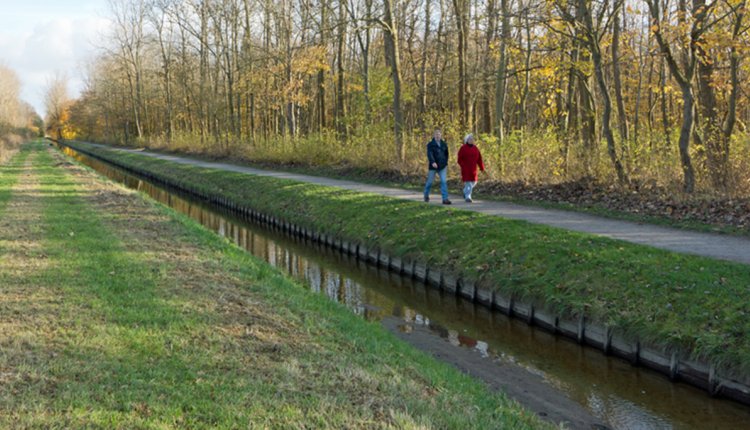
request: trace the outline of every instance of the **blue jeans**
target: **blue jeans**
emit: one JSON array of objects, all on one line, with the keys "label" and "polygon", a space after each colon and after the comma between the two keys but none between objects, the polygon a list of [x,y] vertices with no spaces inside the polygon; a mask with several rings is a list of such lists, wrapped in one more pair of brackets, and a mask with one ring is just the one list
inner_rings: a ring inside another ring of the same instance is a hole
[{"label": "blue jeans", "polygon": [[442,196],[442,200],[448,200],[447,173],[447,167],[445,167],[439,171],[435,170],[429,170],[427,180],[424,191],[424,196],[429,197],[431,187],[434,181],[435,175],[438,174],[440,179],[440,189]]},{"label": "blue jeans", "polygon": [[471,199],[472,197],[471,198],[472,191],[477,182],[478,181],[465,181],[464,184],[463,194],[465,199]]}]

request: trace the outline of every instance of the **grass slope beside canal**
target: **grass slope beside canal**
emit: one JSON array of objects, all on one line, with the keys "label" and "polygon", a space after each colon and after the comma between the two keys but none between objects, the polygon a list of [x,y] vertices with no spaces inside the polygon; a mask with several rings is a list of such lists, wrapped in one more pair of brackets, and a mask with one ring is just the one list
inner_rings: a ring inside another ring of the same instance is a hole
[{"label": "grass slope beside canal", "polygon": [[750,375],[750,269],[744,265],[679,254],[609,239],[475,213],[315,185],[178,164],[137,154],[118,152],[76,143],[80,147],[106,158],[153,172],[174,182],[226,197],[260,211],[278,216],[296,224],[371,246],[378,246],[390,254],[419,260],[477,279],[487,287],[536,301],[566,315],[585,315],[593,320],[619,328],[650,343],[676,349],[695,358],[707,360],[726,370]]},{"label": "grass slope beside canal", "polygon": [[24,147],[21,151],[17,153],[5,164],[0,166],[0,213],[6,206],[12,194],[11,191],[13,187],[17,182],[19,173],[23,170],[23,165],[29,153],[28,147]]},{"label": "grass slope beside canal", "polygon": [[[400,342],[378,325],[364,321],[339,305],[294,283],[274,269],[184,217],[103,180],[35,144],[30,160],[33,165],[14,192],[0,233],[3,253],[0,275],[0,427],[88,428],[547,428],[530,413],[464,375]],[[32,231],[22,228],[30,220],[37,226]]]}]

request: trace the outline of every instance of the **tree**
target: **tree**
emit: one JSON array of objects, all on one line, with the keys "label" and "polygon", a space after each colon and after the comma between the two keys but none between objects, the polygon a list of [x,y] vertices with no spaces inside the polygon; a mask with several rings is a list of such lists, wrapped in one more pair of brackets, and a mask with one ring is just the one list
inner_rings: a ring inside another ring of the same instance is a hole
[{"label": "tree", "polygon": [[[707,160],[710,175],[714,188],[721,190],[727,188],[729,153],[730,149],[729,143],[736,119],[736,105],[738,96],[739,78],[738,71],[742,60],[738,53],[739,37],[747,30],[743,25],[745,6],[746,1],[742,0],[736,3],[727,2],[725,6],[726,12],[731,18],[730,26],[724,30],[715,31],[715,35],[719,40],[711,44],[707,39],[709,35],[705,32],[699,40],[696,53],[697,57],[697,77],[702,136],[705,143]],[[716,61],[715,56],[728,49],[730,77],[729,77],[726,115],[722,124],[716,80]],[[697,8],[706,9],[705,0],[699,0]]]},{"label": "tree", "polygon": [[[144,143],[172,145],[184,141],[200,151],[265,151],[280,142],[293,148],[284,154],[340,154],[343,146],[348,157],[374,140],[394,139],[383,162],[401,168],[415,168],[403,159],[414,150],[403,143],[423,138],[428,120],[444,125],[449,131],[470,129],[494,135],[498,144],[491,147],[506,180],[545,179],[554,181],[586,178],[609,181],[611,171],[621,183],[655,179],[670,186],[673,165],[683,169],[677,180],[687,192],[698,186],[725,189],[743,161],[728,156],[746,132],[742,119],[750,117],[750,106],[743,102],[750,73],[744,65],[748,40],[744,0],[650,0],[638,3],[621,0],[382,0],[112,0],[113,27],[89,70],[81,100],[89,104],[73,110],[75,125],[89,137],[121,141],[140,136]],[[297,151],[297,145],[315,145],[312,151]],[[674,152],[671,136],[681,129]]]},{"label": "tree", "polygon": [[44,102],[46,113],[45,120],[46,130],[47,134],[59,140],[74,138],[74,134],[69,123],[70,109],[73,101],[69,95],[68,90],[68,78],[63,74],[58,73],[48,80],[45,91]]},{"label": "tree", "polygon": [[400,61],[398,28],[393,11],[393,0],[384,0],[384,20],[380,21],[385,34],[385,50],[386,58],[390,66],[393,85],[393,100],[392,104],[394,123],[394,139],[397,159],[402,162],[404,158],[403,133],[403,118],[401,102],[401,65]]},{"label": "tree", "polygon": [[143,124],[146,113],[146,107],[144,102],[143,53],[145,41],[144,24],[146,19],[147,7],[145,0],[110,0],[110,6],[114,20],[115,30],[113,34],[116,44],[115,56],[120,59],[122,67],[126,74],[129,88],[130,103],[133,114],[137,136],[140,140],[144,135]]},{"label": "tree", "polygon": [[337,78],[336,89],[336,127],[339,140],[345,140],[347,136],[345,93],[345,44],[347,33],[348,22],[346,12],[346,0],[339,0],[337,30],[338,29],[336,62],[337,66],[336,72]]},{"label": "tree", "polygon": [[[678,84],[682,93],[683,105],[682,122],[678,144],[683,174],[683,187],[686,192],[690,193],[694,191],[695,185],[695,174],[689,149],[690,141],[693,130],[695,101],[692,84],[698,62],[699,46],[708,27],[715,3],[705,4],[704,0],[693,0],[693,7],[690,14],[692,23],[688,22],[686,0],[678,0],[678,23],[674,29],[662,16],[659,0],[645,0],[651,13],[652,23],[651,29],[663,55],[673,78]],[[666,28],[680,36],[678,40],[680,52],[682,57],[680,62],[675,56],[672,47],[665,35]]]},{"label": "tree", "polygon": [[463,128],[471,128],[471,120],[469,112],[469,104],[467,74],[467,52],[469,25],[469,0],[452,0],[453,4],[457,28],[458,46],[458,101],[460,116],[460,122]]},{"label": "tree", "polygon": [[0,64],[0,133],[19,126],[22,124],[24,119],[21,114],[21,103],[19,97],[21,84],[16,73],[11,69]]},{"label": "tree", "polygon": [[510,37],[510,0],[500,0],[501,32],[499,43],[499,59],[497,72],[495,106],[495,133],[498,139],[498,144],[502,146],[506,126],[505,123],[505,109],[507,89],[507,74],[508,66],[507,47]]},{"label": "tree", "polygon": [[[592,9],[593,2],[586,0],[578,0],[579,7],[582,12],[585,31],[585,37],[592,59],[597,83],[603,100],[604,108],[602,123],[603,133],[606,139],[608,152],[619,182],[623,184],[628,181],[617,153],[616,145],[611,126],[612,102],[608,86],[604,76],[602,53],[600,43],[602,35],[598,29],[602,29],[607,28],[600,22],[594,23],[593,17],[594,13]],[[616,12],[622,6],[622,2],[617,2],[614,7]],[[607,10],[603,10],[597,16],[604,18]],[[615,12],[613,21],[617,21],[617,13]]]},{"label": "tree", "polygon": [[716,175],[714,179],[715,184],[723,188],[727,186],[728,161],[729,157],[729,143],[733,133],[736,122],[737,109],[740,87],[739,72],[742,60],[739,50],[741,43],[739,38],[749,30],[744,23],[746,0],[742,0],[735,5],[737,6],[731,6],[731,14],[733,22],[731,28],[731,44],[729,49],[730,67],[730,86],[727,104],[727,113],[722,128],[722,132],[718,146],[718,155],[719,162],[716,167],[721,175]]}]

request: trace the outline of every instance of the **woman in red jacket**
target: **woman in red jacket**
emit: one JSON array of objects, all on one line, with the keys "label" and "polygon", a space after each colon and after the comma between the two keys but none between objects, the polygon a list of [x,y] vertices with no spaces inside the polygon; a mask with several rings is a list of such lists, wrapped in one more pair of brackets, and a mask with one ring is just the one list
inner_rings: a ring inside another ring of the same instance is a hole
[{"label": "woman in red jacket", "polygon": [[460,165],[462,178],[464,182],[464,188],[463,190],[465,201],[469,203],[473,202],[471,195],[473,189],[477,182],[477,176],[478,172],[477,167],[484,173],[485,169],[479,149],[475,144],[474,138],[472,134],[467,134],[464,140],[464,143],[461,147],[458,153],[457,162]]}]

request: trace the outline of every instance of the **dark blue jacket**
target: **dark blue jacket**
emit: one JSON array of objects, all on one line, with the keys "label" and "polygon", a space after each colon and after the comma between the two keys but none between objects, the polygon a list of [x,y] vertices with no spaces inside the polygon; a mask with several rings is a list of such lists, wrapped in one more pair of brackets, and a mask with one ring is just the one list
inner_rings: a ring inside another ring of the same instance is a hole
[{"label": "dark blue jacket", "polygon": [[[444,140],[440,140],[440,142],[436,142],[434,137],[427,145],[428,170],[441,170],[447,166],[449,157],[447,144]],[[431,163],[437,163],[437,168],[433,167]]]}]

